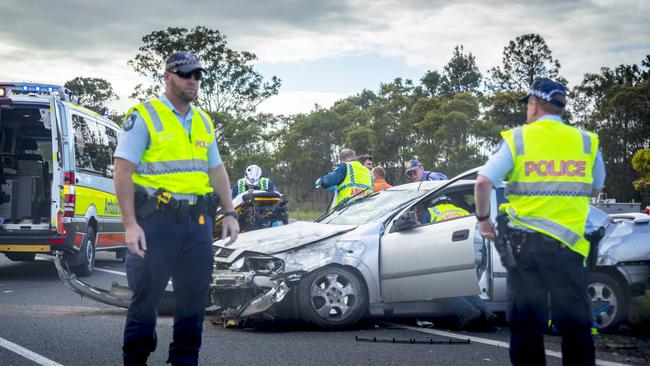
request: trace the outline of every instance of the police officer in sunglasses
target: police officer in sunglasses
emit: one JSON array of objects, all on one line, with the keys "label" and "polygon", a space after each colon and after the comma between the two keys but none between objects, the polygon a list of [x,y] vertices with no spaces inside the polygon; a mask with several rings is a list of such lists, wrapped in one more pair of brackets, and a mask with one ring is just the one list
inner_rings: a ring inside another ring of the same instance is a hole
[{"label": "police officer in sunglasses", "polygon": [[155,350],[157,341],[155,329],[158,306],[170,278],[173,282],[175,300],[173,338],[169,350],[168,363],[175,365],[197,365],[205,310],[208,302],[208,294],[213,262],[211,247],[213,222],[216,209],[215,193],[226,216],[223,222],[222,238],[230,237],[229,243],[236,240],[239,229],[237,218],[230,195],[229,178],[218,151],[212,120],[206,112],[192,104],[198,93],[203,70],[196,55],[185,52],[176,52],[167,59],[164,72],[165,91],[158,99],[146,101],[135,106],[127,113],[119,143],[115,153],[115,184],[125,230],[125,237],[129,250],[126,259],[126,269],[129,286],[134,293],[128,313],[124,332],[123,359],[125,365],[145,365],[150,353]]}]

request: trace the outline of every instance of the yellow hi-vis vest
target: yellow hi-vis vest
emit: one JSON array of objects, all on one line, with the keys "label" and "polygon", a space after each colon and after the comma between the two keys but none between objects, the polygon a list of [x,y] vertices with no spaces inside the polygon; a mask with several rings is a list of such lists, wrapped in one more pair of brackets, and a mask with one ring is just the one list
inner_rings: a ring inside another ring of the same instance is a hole
[{"label": "yellow hi-vis vest", "polygon": [[448,220],[452,218],[461,217],[469,215],[469,212],[459,207],[452,204],[439,204],[433,207],[428,208],[431,217],[430,222],[438,222]]},{"label": "yellow hi-vis vest", "polygon": [[501,205],[499,209],[506,213],[514,225],[523,226],[555,238],[586,258],[589,252],[589,243],[584,237],[585,224],[589,210],[593,178],[592,174],[599,141],[595,134],[558,122],[547,120],[542,120],[500,133],[511,150],[514,164],[513,169],[509,174],[505,194],[509,202]]},{"label": "yellow hi-vis vest", "polygon": [[190,137],[171,109],[158,100],[150,100],[137,105],[129,110],[127,117],[132,111],[137,111],[147,125],[151,141],[150,147],[144,152],[139,165],[132,177],[134,184],[155,189],[162,188],[172,193],[203,195],[214,191],[209,182],[208,167],[208,149],[215,136],[211,119],[205,112],[196,107],[192,107],[193,114]]},{"label": "yellow hi-vis vest", "polygon": [[[246,183],[245,178],[241,178],[238,180],[237,187],[238,185],[237,195],[241,194],[247,191],[247,187]],[[269,184],[269,179],[267,178],[261,177],[259,183],[259,190],[268,190]]]},{"label": "yellow hi-vis vest", "polygon": [[355,160],[346,164],[347,170],[346,177],[337,187],[337,197],[335,206],[337,206],[341,203],[358,194],[361,195],[371,194],[374,190],[373,179],[370,170],[368,169],[358,161]]}]

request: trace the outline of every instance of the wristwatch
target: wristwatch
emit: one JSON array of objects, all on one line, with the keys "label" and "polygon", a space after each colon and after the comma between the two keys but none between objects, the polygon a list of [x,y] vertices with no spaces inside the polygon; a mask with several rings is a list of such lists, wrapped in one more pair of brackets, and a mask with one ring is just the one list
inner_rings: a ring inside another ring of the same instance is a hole
[{"label": "wristwatch", "polygon": [[223,213],[223,215],[224,217],[231,216],[237,219],[239,218],[239,214],[235,211],[227,211]]},{"label": "wristwatch", "polygon": [[478,222],[480,222],[488,220],[490,217],[490,213],[488,213],[484,216],[478,216],[478,213],[476,216]]}]

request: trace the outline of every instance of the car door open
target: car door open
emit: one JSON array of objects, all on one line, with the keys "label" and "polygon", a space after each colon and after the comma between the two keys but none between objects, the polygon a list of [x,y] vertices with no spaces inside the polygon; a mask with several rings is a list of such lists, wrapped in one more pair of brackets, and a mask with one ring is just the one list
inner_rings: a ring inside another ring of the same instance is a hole
[{"label": "car door open", "polygon": [[381,238],[380,256],[380,279],[383,302],[394,302],[417,301],[449,297],[477,295],[479,291],[474,262],[474,234],[476,223],[476,216],[471,215],[441,222],[387,233]]}]

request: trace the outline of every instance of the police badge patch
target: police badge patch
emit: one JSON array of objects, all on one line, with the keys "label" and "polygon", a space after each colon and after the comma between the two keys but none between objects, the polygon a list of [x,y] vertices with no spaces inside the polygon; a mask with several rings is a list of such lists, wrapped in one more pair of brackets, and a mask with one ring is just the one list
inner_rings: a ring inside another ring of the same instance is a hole
[{"label": "police badge patch", "polygon": [[128,131],[132,129],[135,121],[136,119],[136,115],[133,113],[129,115],[125,120],[122,127],[123,129],[123,131]]}]

